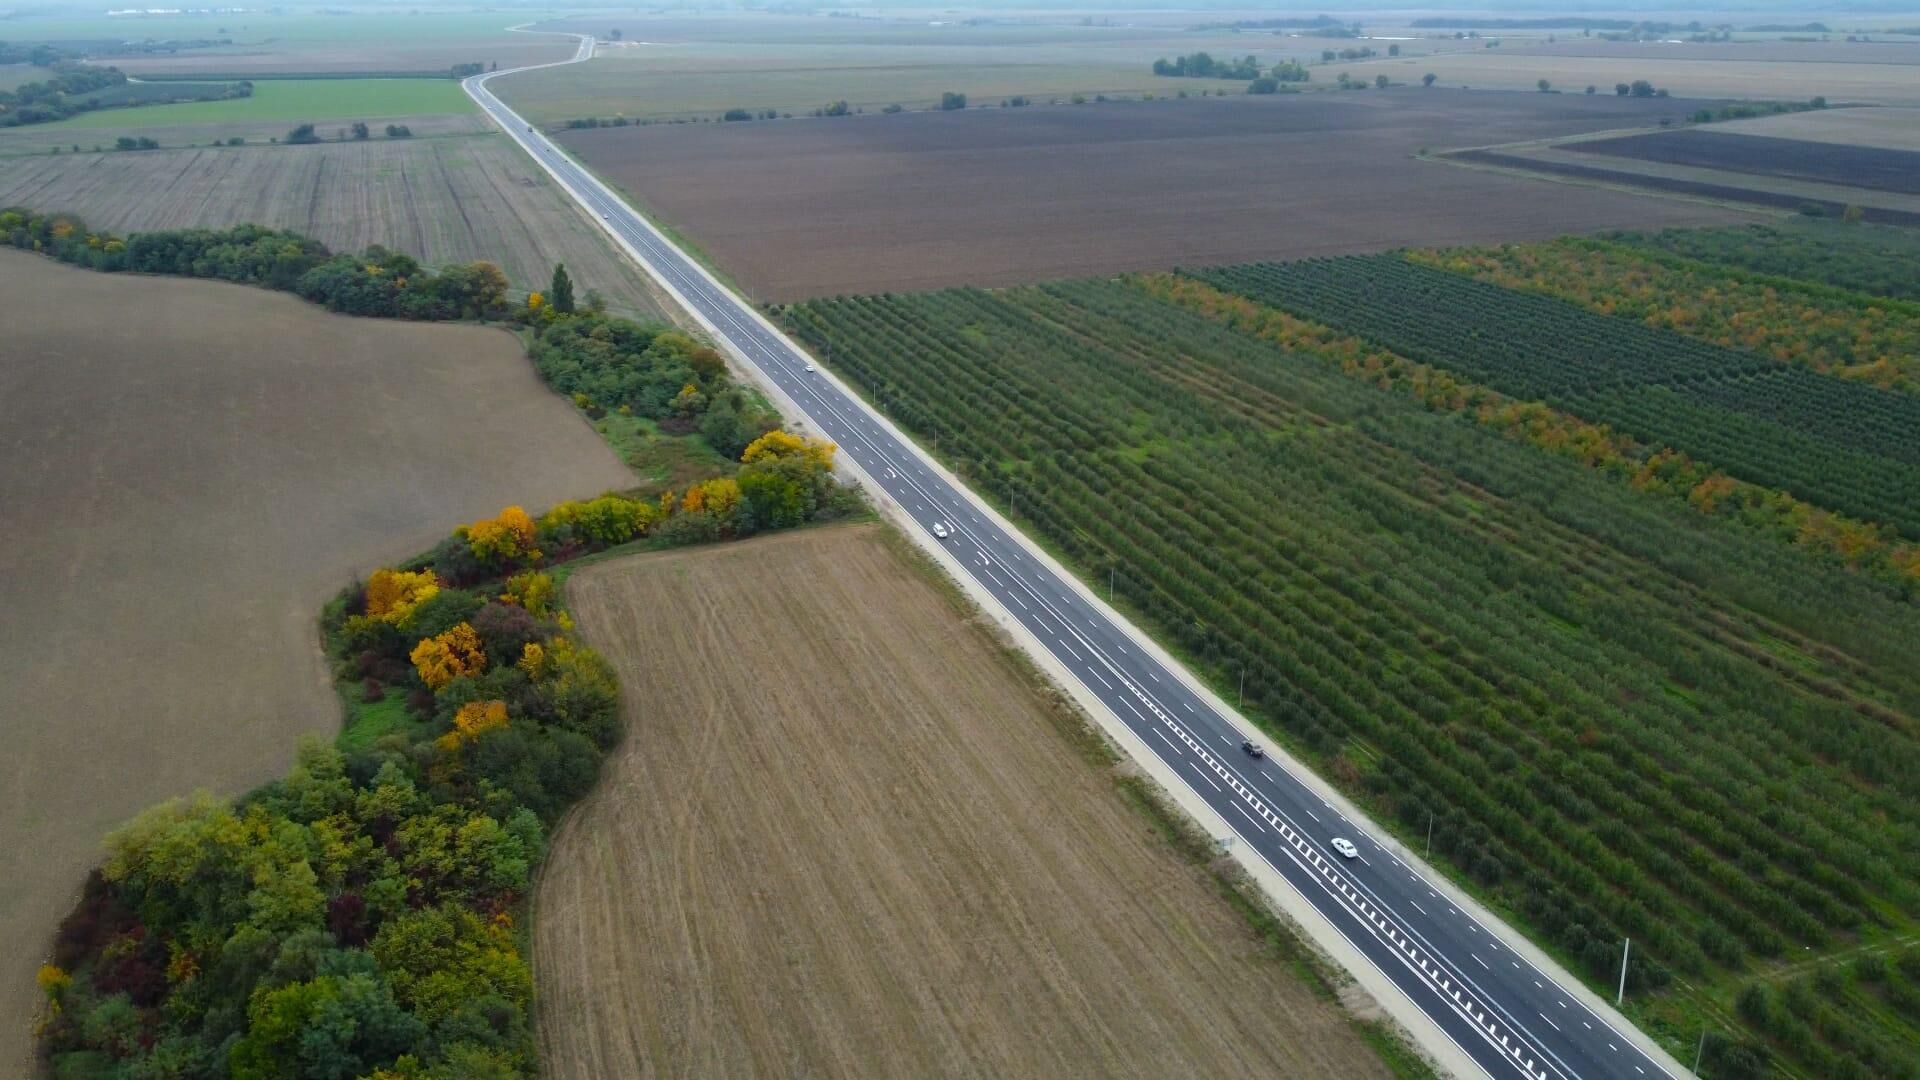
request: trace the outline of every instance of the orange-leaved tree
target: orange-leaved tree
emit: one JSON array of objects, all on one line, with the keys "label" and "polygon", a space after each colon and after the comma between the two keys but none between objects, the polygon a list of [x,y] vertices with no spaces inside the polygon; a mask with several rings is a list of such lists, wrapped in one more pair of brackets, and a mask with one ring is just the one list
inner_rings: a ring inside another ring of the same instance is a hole
[{"label": "orange-leaved tree", "polygon": [[463,622],[441,634],[421,640],[411,652],[410,658],[423,682],[432,690],[438,691],[459,676],[479,674],[485,670],[487,659],[478,633],[470,624]]},{"label": "orange-leaved tree", "polygon": [[452,730],[440,736],[435,742],[441,749],[451,752],[474,740],[486,731],[507,727],[509,718],[506,703],[500,700],[470,702],[460,708],[454,716]]}]

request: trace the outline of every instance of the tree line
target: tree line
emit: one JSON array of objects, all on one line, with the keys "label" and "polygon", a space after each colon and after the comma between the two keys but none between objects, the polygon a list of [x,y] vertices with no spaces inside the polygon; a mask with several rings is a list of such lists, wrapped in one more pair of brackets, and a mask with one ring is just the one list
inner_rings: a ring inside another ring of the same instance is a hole
[{"label": "tree line", "polygon": [[428,320],[501,317],[508,312],[506,276],[493,264],[481,261],[430,270],[411,257],[376,245],[357,255],[331,253],[322,243],[297,233],[244,224],[223,230],[196,229],[143,232],[124,237],[89,230],[81,219],[71,214],[41,214],[21,208],[0,209],[0,237],[11,246],[42,253],[66,262],[105,272],[138,272],[218,279],[291,292],[334,311],[353,315]]}]

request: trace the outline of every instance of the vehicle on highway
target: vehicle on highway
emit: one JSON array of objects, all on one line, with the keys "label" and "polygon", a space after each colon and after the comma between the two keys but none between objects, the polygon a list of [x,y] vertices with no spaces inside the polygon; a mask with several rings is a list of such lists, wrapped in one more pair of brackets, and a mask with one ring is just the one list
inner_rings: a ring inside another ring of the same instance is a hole
[{"label": "vehicle on highway", "polygon": [[1249,739],[1242,742],[1242,749],[1251,757],[1255,759],[1260,759],[1264,757],[1264,750],[1262,746],[1256,742]]},{"label": "vehicle on highway", "polygon": [[1357,847],[1345,838],[1336,837],[1331,840],[1330,846],[1342,857],[1349,860],[1357,858],[1359,854]]},{"label": "vehicle on highway", "polygon": [[950,535],[950,531],[944,522],[936,521],[930,526],[936,538],[945,539]]},{"label": "vehicle on highway", "polygon": [[811,362],[807,362],[804,367],[806,372],[811,373],[816,371],[816,365]]}]

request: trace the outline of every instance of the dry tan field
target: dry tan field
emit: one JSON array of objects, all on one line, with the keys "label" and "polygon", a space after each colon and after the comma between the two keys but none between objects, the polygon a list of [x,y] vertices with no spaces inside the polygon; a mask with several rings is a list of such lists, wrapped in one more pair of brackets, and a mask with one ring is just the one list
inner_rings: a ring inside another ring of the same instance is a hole
[{"label": "dry tan field", "polygon": [[433,264],[486,259],[501,264],[516,289],[545,288],[555,262],[565,262],[580,291],[595,287],[622,313],[656,317],[662,309],[648,280],[587,221],[552,180],[501,134],[467,137],[231,148],[0,158],[0,204],[78,213],[86,222],[118,232],[252,223],[298,230],[340,250],[356,250],[378,242]]},{"label": "dry tan field", "polygon": [[995,286],[1085,274],[1326,255],[1400,247],[1541,239],[1566,232],[1750,220],[1717,207],[1462,169],[1412,159],[1418,151],[1650,126],[1690,115],[1700,102],[1421,89],[1378,91],[856,117],[841,120],[636,127],[566,132],[560,140],[665,223],[681,230],[761,301],[963,285]]},{"label": "dry tan field", "polygon": [[630,728],[595,792],[559,831],[535,898],[534,952],[544,1072],[551,1076],[1061,1077],[1380,1076],[1387,1072],[1342,1014],[1263,948],[1199,868],[1184,862],[1060,729],[1068,720],[1030,690],[984,630],[962,622],[950,600],[900,556],[877,525],[812,530],[736,545],[608,561],[573,575],[567,593],[583,634],[618,667]]},{"label": "dry tan field", "polygon": [[1396,81],[1418,80],[1425,72],[1437,74],[1440,85],[1484,89],[1533,90],[1541,77],[1566,93],[1580,94],[1586,85],[1595,85],[1601,94],[1610,93],[1616,83],[1645,79],[1681,98],[1805,99],[1821,95],[1833,101],[1857,101],[1899,105],[1920,103],[1920,67],[1891,63],[1783,62],[1760,60],[1675,59],[1650,52],[1603,56],[1546,55],[1498,48],[1413,58],[1361,62],[1348,68],[1355,76],[1370,79],[1383,72]]},{"label": "dry tan field", "polygon": [[1896,150],[1920,151],[1920,108],[1851,108],[1820,110],[1729,122],[1715,127],[1716,131],[1827,143],[1872,147]]},{"label": "dry tan field", "polygon": [[281,772],[301,734],[332,735],[340,719],[316,639],[319,605],[351,577],[428,547],[455,524],[518,502],[532,507],[628,484],[632,477],[571,407],[540,384],[515,339],[501,330],[363,320],[331,315],[289,296],[217,282],[95,274],[15,251],[0,252],[0,289],[8,314],[0,354],[0,497],[10,534],[0,553],[0,730],[7,738],[0,774],[0,1075],[25,1076],[34,971],[109,829],[149,804],[202,787],[232,793]]}]

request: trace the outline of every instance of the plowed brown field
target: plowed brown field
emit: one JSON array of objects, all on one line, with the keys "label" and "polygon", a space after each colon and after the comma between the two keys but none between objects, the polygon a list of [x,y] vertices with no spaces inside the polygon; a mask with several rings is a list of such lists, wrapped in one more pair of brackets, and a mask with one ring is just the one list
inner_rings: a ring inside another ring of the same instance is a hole
[{"label": "plowed brown field", "polygon": [[852,526],[600,564],[574,575],[567,591],[583,634],[618,666],[630,729],[593,795],[559,832],[536,895],[534,936],[544,1068],[549,1076],[1063,1077],[1382,1076],[1386,1071],[1345,1018],[1259,943],[1201,870],[1183,861],[1056,726],[1062,724],[992,643],[895,552],[878,526]]},{"label": "plowed brown field", "polygon": [[1377,91],[858,116],[844,119],[609,128],[564,132],[560,141],[665,223],[681,231],[759,300],[782,301],[827,295],[1024,283],[1085,274],[1294,258],[1395,248],[1541,239],[1567,232],[1752,220],[1716,207],[1413,161],[1416,152],[1647,126],[1688,116],[1701,102],[1415,88]]},{"label": "plowed brown field", "polygon": [[0,548],[0,1007],[0,1076],[25,1076],[35,969],[109,830],[151,803],[202,788],[234,793],[283,770],[300,735],[332,736],[341,720],[317,640],[319,606],[353,576],[427,548],[456,524],[516,502],[535,507],[632,483],[631,475],[565,401],[542,386],[512,335],[496,329],[365,320],[330,314],[288,295],[208,281],[90,273],[12,250],[0,252],[0,291],[8,311],[0,339],[0,511],[8,536]]}]

